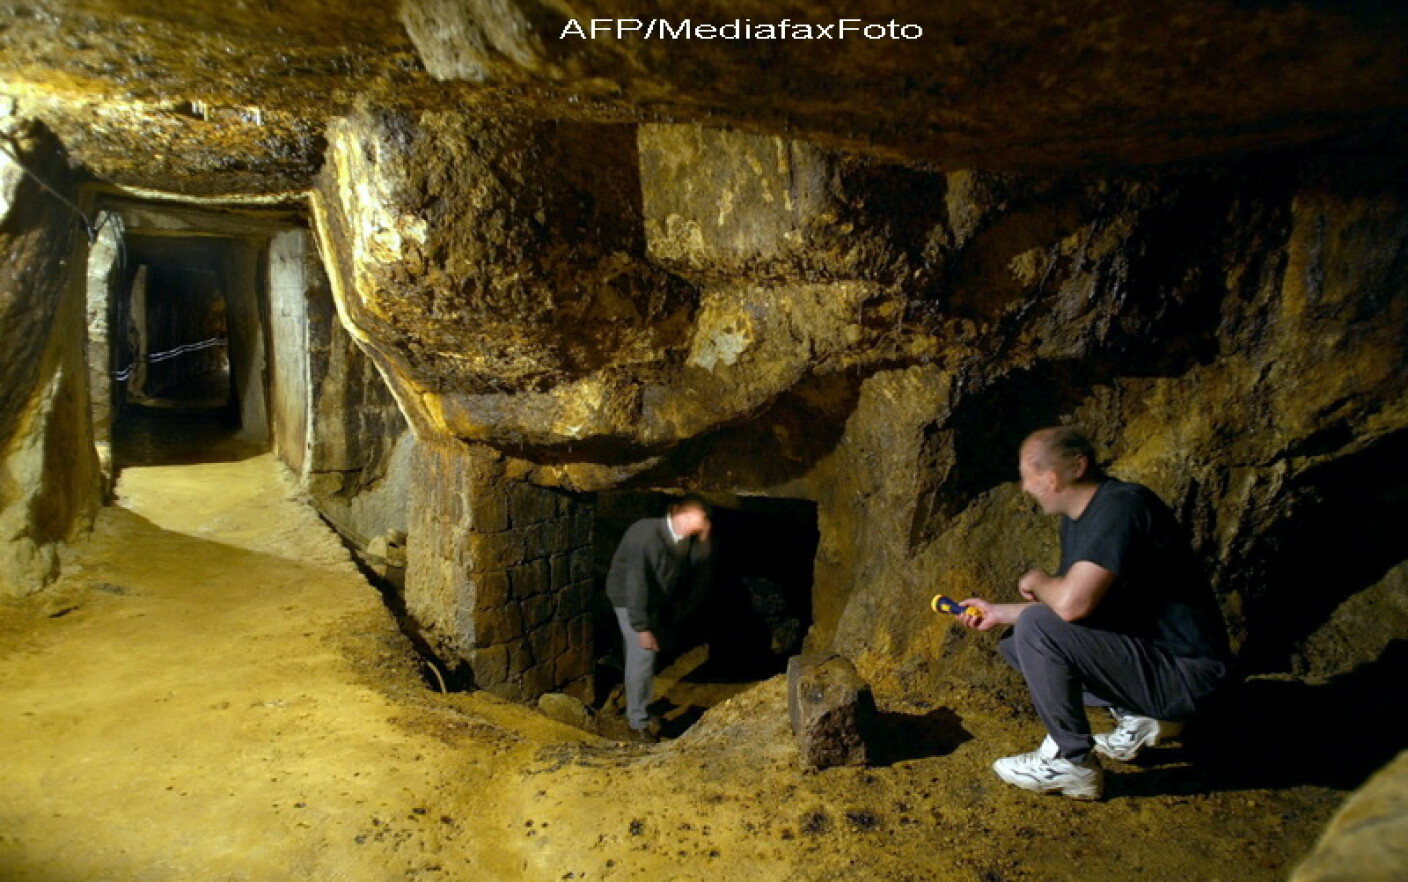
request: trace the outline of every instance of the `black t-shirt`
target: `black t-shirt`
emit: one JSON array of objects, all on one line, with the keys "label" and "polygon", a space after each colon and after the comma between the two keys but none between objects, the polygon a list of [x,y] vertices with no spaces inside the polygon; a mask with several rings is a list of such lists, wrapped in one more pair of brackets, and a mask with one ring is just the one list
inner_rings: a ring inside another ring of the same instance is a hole
[{"label": "black t-shirt", "polygon": [[1082,621],[1082,625],[1148,638],[1179,656],[1224,658],[1228,655],[1225,627],[1210,586],[1202,572],[1184,530],[1167,507],[1152,491],[1141,485],[1107,477],[1078,519],[1061,517],[1061,561],[1059,575],[1064,576],[1074,563],[1087,560],[1115,574],[1116,578],[1094,611]]}]

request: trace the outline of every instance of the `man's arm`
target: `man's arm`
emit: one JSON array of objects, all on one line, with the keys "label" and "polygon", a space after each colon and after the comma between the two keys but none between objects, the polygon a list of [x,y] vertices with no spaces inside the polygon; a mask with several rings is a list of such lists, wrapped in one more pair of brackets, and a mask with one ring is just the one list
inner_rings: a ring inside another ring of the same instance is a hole
[{"label": "man's arm", "polygon": [[1018,585],[1020,594],[1028,600],[1045,604],[1067,622],[1080,620],[1093,612],[1115,580],[1116,574],[1092,562],[1083,560],[1073,563],[1063,577],[1054,577],[1040,570],[1032,570],[1022,576]]},{"label": "man's arm", "polygon": [[650,551],[650,537],[647,530],[633,526],[624,539],[613,562],[613,574],[619,578],[620,605],[626,608],[630,625],[636,632],[649,632],[653,627],[653,612],[650,608],[649,572],[653,566]]},{"label": "man's arm", "polygon": [[627,572],[626,582],[628,594],[633,600],[627,608],[629,621],[636,634],[639,646],[646,651],[660,652],[658,641],[653,632],[653,614],[648,604],[649,591],[644,572],[644,567],[649,565],[647,559],[642,555],[640,566]]}]

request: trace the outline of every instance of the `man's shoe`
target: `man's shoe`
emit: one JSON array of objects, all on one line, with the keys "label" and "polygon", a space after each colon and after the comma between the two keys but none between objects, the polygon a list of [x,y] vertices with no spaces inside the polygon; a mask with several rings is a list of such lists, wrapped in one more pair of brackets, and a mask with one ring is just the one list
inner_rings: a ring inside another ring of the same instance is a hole
[{"label": "man's shoe", "polygon": [[659,742],[659,736],[649,729],[644,730],[631,728],[628,740],[633,743],[648,744],[654,744]]},{"label": "man's shoe", "polygon": [[1091,800],[1099,799],[1103,792],[1103,771],[1092,753],[1081,765],[1057,756],[1058,747],[1048,735],[1040,747],[1032,752],[1001,758],[993,762],[993,771],[1004,781],[1015,786],[1037,792],[1059,791],[1062,795],[1076,799]]},{"label": "man's shoe", "polygon": [[1120,762],[1131,762],[1143,748],[1156,746],[1162,737],[1175,735],[1182,728],[1181,724],[1160,721],[1156,719],[1131,713],[1115,708],[1110,708],[1116,720],[1116,727],[1113,732],[1094,735],[1094,750],[1104,756]]}]

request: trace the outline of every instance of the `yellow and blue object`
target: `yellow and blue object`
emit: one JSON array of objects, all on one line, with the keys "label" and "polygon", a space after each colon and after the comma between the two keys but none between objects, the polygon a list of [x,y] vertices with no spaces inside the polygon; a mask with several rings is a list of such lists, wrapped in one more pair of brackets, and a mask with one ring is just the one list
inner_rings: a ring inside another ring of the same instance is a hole
[{"label": "yellow and blue object", "polygon": [[982,617],[982,611],[976,607],[966,606],[942,594],[934,595],[930,607],[936,612],[943,612],[958,616]]}]

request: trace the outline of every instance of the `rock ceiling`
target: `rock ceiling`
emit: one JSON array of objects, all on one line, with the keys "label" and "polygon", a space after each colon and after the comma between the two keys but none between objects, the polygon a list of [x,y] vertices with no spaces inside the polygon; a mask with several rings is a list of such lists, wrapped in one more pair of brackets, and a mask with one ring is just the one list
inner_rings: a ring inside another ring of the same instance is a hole
[{"label": "rock ceiling", "polygon": [[[1218,157],[1356,132],[1395,132],[1407,105],[1408,11],[1387,3],[1259,0],[1071,3],[1067,0],[968,0],[867,4],[863,10],[827,3],[693,0],[664,12],[623,0],[405,0],[401,7],[350,0],[6,0],[0,8],[0,89],[19,114],[43,118],[97,177],[119,184],[188,194],[266,194],[306,189],[323,161],[326,124],[354,108],[443,109],[502,104],[544,118],[701,122],[765,133],[792,133],[827,145],[938,169],[975,167],[1022,171],[1139,165]],[[916,39],[752,39],[642,39],[636,34],[585,39],[568,24],[658,16],[678,29],[682,22],[759,27],[785,21],[823,26],[849,17],[907,26]]]}]

